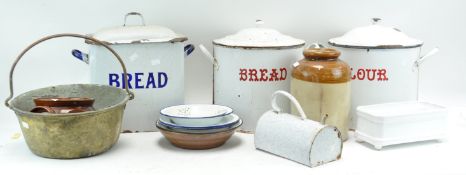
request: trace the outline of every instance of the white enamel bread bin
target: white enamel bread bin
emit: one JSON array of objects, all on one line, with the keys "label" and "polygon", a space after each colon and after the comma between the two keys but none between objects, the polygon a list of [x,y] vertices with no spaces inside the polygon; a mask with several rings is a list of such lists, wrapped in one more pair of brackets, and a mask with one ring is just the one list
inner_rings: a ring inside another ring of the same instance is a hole
[{"label": "white enamel bread bin", "polygon": [[[256,27],[244,29],[235,34],[224,37],[213,41],[213,55],[202,45],[199,47],[212,62],[214,66],[214,94],[213,98],[214,104],[228,106],[234,110],[237,115],[241,116],[244,121],[243,125],[240,130],[246,132],[254,132],[259,116],[269,109],[270,94],[278,90],[282,90],[289,91],[290,87],[291,72],[292,64],[302,57],[302,52],[305,44],[304,40],[298,39],[285,35],[274,29],[261,27],[260,19]],[[287,100],[279,103],[284,104],[283,108],[285,112],[289,112],[289,104]]]},{"label": "white enamel bread bin", "polygon": [[424,102],[410,101],[406,102],[400,102],[361,106],[357,107],[357,127],[355,133],[356,141],[363,141],[373,145],[376,149],[380,150],[384,146],[405,143],[430,140],[443,139],[446,134],[446,123],[448,112],[444,107]]},{"label": "white enamel bread bin", "polygon": [[[78,50],[73,50],[73,55],[79,59],[89,64],[90,68],[90,82],[96,84],[103,84],[123,88],[127,87],[133,91],[136,97],[133,101],[126,106],[122,128],[123,132],[130,131],[156,131],[157,129],[153,123],[158,120],[160,110],[166,107],[184,103],[184,68],[185,56],[189,55],[193,50],[195,46],[185,43],[188,37],[176,33],[170,29],[162,26],[152,25],[145,25],[144,18],[140,13],[134,12],[130,12],[125,17],[124,25],[102,29],[92,34],[90,36],[105,42],[121,56],[128,70],[127,78],[127,82],[123,81],[123,75],[120,68],[111,58],[112,54],[103,47],[87,41],[85,42],[89,44],[89,52],[87,54]],[[141,20],[141,25],[126,25],[126,18],[130,17],[139,17]]]}]

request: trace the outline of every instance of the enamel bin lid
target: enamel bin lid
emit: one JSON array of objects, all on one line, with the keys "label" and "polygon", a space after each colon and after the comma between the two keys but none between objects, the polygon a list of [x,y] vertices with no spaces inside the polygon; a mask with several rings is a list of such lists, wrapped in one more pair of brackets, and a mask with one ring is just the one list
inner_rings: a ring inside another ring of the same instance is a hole
[{"label": "enamel bin lid", "polygon": [[274,29],[261,27],[261,25],[264,23],[258,19],[256,22],[257,27],[252,28],[248,28],[241,30],[235,34],[224,37],[213,41],[213,45],[219,45],[228,47],[243,48],[288,48],[292,48],[304,46],[305,42],[304,40],[298,39],[282,34],[278,31]]},{"label": "enamel bin lid", "polygon": [[[135,12],[130,12],[125,17],[125,21],[123,26],[109,28],[103,29],[91,35],[91,36],[108,44],[119,44],[142,43],[148,43],[171,42],[179,42],[186,41],[188,37],[176,33],[172,30],[163,26],[151,25],[146,26],[144,20],[143,16],[139,13]],[[126,21],[127,17],[134,15],[139,16],[141,20],[142,25],[126,25]],[[87,41],[85,42],[93,44],[91,43],[93,42]]]},{"label": "enamel bin lid", "polygon": [[419,40],[410,37],[396,28],[383,26],[378,24],[380,18],[373,18],[373,25],[366,26],[353,29],[346,33],[342,36],[335,38],[329,39],[329,44],[334,46],[341,47],[353,48],[370,49],[384,49],[407,48],[411,48],[418,47],[422,46],[423,42]]}]

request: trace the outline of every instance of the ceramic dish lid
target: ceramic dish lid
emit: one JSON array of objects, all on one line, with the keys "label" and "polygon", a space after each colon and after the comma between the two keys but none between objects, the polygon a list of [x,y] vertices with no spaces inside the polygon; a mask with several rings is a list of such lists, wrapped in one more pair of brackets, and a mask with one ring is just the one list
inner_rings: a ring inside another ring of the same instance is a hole
[{"label": "ceramic dish lid", "polygon": [[[123,26],[114,27],[103,29],[91,35],[93,37],[109,44],[118,44],[141,43],[148,43],[171,42],[179,42],[186,41],[187,37],[176,33],[172,30],[168,28],[162,26],[152,25],[146,25],[143,16],[139,13],[135,12],[131,12],[126,14]],[[126,25],[126,21],[129,16],[139,16],[141,20],[141,25]],[[93,42],[86,41],[86,43],[91,43]]]},{"label": "ceramic dish lid", "polygon": [[342,36],[335,38],[329,39],[329,44],[335,46],[340,47],[355,48],[368,49],[372,48],[379,49],[404,48],[409,48],[418,47],[422,46],[423,42],[419,40],[410,37],[396,28],[379,25],[380,18],[373,18],[373,25],[366,26],[353,29],[346,33]]},{"label": "ceramic dish lid", "polygon": [[375,123],[394,122],[399,122],[399,123],[408,121],[413,122],[420,122],[430,120],[444,115],[431,115],[434,113],[447,113],[448,111],[446,108],[438,105],[425,102],[415,101],[402,101],[400,102],[396,102],[375,104],[371,105],[359,106],[357,108],[358,115],[366,119]]},{"label": "ceramic dish lid", "polygon": [[213,41],[213,44],[218,45],[229,47],[248,48],[291,48],[304,46],[305,42],[304,40],[298,39],[282,34],[275,29],[260,27],[264,23],[260,20],[256,20],[256,27],[252,28],[249,28],[241,30],[235,34],[223,37],[224,38],[217,39]]}]

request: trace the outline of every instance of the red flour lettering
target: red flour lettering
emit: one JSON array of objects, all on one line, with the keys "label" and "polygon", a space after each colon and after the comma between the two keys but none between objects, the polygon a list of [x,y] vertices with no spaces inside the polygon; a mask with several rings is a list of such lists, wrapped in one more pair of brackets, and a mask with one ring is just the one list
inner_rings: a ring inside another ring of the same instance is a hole
[{"label": "red flour lettering", "polygon": [[388,81],[388,79],[387,70],[383,68],[381,69],[377,69],[361,68],[357,69],[357,70],[354,75],[353,72],[353,68],[351,68],[352,76],[351,74],[351,79],[354,80],[359,80],[378,81]]},{"label": "red flour lettering", "polygon": [[357,73],[357,77],[359,80],[363,80],[365,77],[365,73],[364,69],[358,69]]},{"label": "red flour lettering", "polygon": [[378,79],[376,80],[381,81],[387,81],[388,79],[386,75],[386,69],[378,69],[377,76],[378,74]]},{"label": "red flour lettering", "polygon": [[369,81],[373,81],[375,78],[375,72],[378,70],[376,69],[364,69],[366,70],[367,78]]}]

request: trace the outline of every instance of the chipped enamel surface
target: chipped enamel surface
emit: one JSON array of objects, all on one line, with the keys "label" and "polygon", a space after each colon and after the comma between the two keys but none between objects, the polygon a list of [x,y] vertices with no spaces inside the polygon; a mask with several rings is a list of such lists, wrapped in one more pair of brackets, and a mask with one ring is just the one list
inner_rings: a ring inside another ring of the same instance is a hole
[{"label": "chipped enamel surface", "polygon": [[296,47],[303,46],[305,42],[304,40],[294,38],[290,36],[285,35],[274,29],[262,27],[263,21],[259,20],[255,23],[257,27],[243,29],[235,34],[229,35],[219,39],[214,40],[213,42],[215,45],[219,45],[231,47],[254,48],[281,48]]},{"label": "chipped enamel surface", "polygon": [[[340,133],[336,127],[324,125],[317,122],[307,119],[301,107],[295,98],[290,94],[284,91],[277,91],[272,99],[272,105],[273,109],[263,114],[258,122],[254,139],[256,149],[259,149],[291,160],[311,167],[322,165],[326,163],[340,159],[343,146]],[[293,102],[295,107],[300,111],[300,117],[283,112],[276,103],[275,97],[278,93],[286,96]]]},{"label": "chipped enamel surface", "polygon": [[168,28],[162,26],[152,25],[149,26],[125,26],[109,28],[103,29],[91,35],[95,38],[106,42],[110,44],[118,44],[141,43],[148,43],[169,42],[180,42],[188,40],[184,35],[178,34],[172,30]]},{"label": "chipped enamel surface", "polygon": [[393,27],[389,27],[378,24],[378,21],[373,24],[368,26],[358,27],[351,30],[346,33],[342,36],[335,38],[329,39],[329,44],[336,46],[342,47],[361,48],[396,48],[403,48],[418,47],[422,46],[423,42],[417,39],[412,38],[407,35],[399,30]]}]

